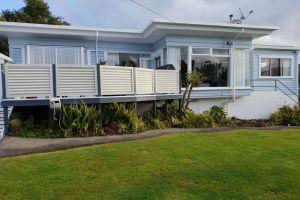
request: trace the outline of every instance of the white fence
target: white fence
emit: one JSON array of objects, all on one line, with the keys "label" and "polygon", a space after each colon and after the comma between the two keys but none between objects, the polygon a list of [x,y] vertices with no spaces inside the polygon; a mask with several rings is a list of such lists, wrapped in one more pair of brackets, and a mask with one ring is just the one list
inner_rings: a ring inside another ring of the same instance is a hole
[{"label": "white fence", "polygon": [[57,85],[57,96],[93,96],[97,95],[97,79],[96,66],[85,66],[63,65],[65,66],[58,65],[56,69]]},{"label": "white fence", "polygon": [[12,98],[23,97],[50,97],[52,93],[52,70],[51,65],[20,65],[7,64],[5,67],[5,81],[6,97]]},{"label": "white fence", "polygon": [[61,97],[86,97],[102,95],[103,96],[141,95],[166,94],[178,94],[180,91],[180,87],[179,70],[155,70],[139,68],[110,66],[90,66],[68,65],[59,65],[55,66],[49,65],[32,65],[4,64],[5,92],[6,98],[38,98]]},{"label": "white fence", "polygon": [[133,68],[131,67],[125,67],[105,66],[100,66],[100,79],[101,91],[101,95],[127,95],[134,94],[134,75]]}]

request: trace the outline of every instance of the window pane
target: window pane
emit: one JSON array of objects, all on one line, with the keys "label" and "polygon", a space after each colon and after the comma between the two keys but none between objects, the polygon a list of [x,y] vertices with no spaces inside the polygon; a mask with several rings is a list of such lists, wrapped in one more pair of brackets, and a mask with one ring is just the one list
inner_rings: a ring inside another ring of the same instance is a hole
[{"label": "window pane", "polygon": [[167,48],[164,48],[163,51],[163,65],[164,65],[168,64],[167,55]]},{"label": "window pane", "polygon": [[279,76],[281,75],[280,68],[280,59],[276,58],[271,58],[270,61],[271,72],[271,76]]},{"label": "window pane", "polygon": [[81,48],[79,47],[57,47],[57,64],[70,64],[81,65]]},{"label": "window pane", "polygon": [[291,63],[292,63],[291,59],[281,59],[281,66],[282,72],[282,76],[291,76]]},{"label": "window pane", "polygon": [[192,54],[210,54],[210,48],[192,48]]},{"label": "window pane", "polygon": [[55,64],[56,62],[56,51],[54,46],[29,46],[29,52],[30,58],[29,63],[32,64]]},{"label": "window pane", "polygon": [[235,75],[235,86],[241,87],[250,86],[250,75],[249,54],[249,50],[245,49],[235,49],[234,52],[234,57],[235,71],[234,69]]},{"label": "window pane", "polygon": [[119,53],[119,62],[120,66],[126,66],[137,67],[139,64],[139,54],[133,54],[123,53]]},{"label": "window pane", "polygon": [[262,58],[261,61],[261,76],[270,76],[270,60],[267,58]]},{"label": "window pane", "polygon": [[176,70],[180,70],[181,60],[181,51],[180,47],[169,47],[168,50],[168,64],[172,64],[174,66]]},{"label": "window pane", "polygon": [[119,65],[119,57],[118,53],[109,53],[107,54],[108,60],[108,65],[112,66],[116,66]]},{"label": "window pane", "polygon": [[187,72],[188,54],[188,49],[187,47],[183,47],[180,49],[181,57],[180,61],[181,73],[182,87],[185,87],[186,76]]},{"label": "window pane", "polygon": [[229,55],[229,49],[213,49],[212,51],[214,55]]},{"label": "window pane", "polygon": [[228,82],[229,73],[228,75],[229,62],[229,58],[217,57],[205,56],[193,55],[192,58],[192,69],[197,71],[201,73],[204,79],[202,85],[199,86],[204,87],[225,87],[229,85]]}]

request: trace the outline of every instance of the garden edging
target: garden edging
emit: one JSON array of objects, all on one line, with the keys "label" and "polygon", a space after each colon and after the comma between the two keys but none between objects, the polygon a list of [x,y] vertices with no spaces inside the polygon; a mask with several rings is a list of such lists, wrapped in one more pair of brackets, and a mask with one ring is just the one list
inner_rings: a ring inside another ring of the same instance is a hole
[{"label": "garden edging", "polygon": [[29,138],[13,137],[7,136],[3,138],[0,142],[0,158],[28,154],[37,153],[67,149],[86,146],[109,143],[138,140],[152,138],[158,136],[174,133],[191,132],[201,133],[218,132],[226,132],[239,129],[245,129],[268,130],[278,130],[290,128],[295,129],[299,129],[300,127],[273,126],[272,126],[268,127],[242,127],[234,128],[230,127],[208,128],[190,128],[186,129],[182,128],[173,128],[158,130],[151,130],[138,134],[117,135],[107,136],[86,137],[76,138],[49,138],[45,139],[39,138]]}]

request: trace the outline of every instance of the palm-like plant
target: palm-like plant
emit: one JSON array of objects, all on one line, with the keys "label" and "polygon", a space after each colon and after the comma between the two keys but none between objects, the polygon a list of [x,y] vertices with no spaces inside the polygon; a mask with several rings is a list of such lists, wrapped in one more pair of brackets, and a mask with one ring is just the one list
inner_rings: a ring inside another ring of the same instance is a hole
[{"label": "palm-like plant", "polygon": [[182,108],[187,109],[191,100],[190,101],[191,96],[191,92],[193,88],[194,87],[198,86],[203,81],[203,77],[201,73],[196,71],[192,71],[192,72],[187,73],[186,78],[186,82],[185,84],[186,88],[184,93],[183,98]]}]

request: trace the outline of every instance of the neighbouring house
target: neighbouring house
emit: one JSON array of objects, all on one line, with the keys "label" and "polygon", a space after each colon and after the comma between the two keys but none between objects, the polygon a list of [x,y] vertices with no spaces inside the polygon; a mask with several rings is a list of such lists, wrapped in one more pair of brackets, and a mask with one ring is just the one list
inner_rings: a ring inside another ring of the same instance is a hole
[{"label": "neighbouring house", "polygon": [[[279,27],[223,23],[209,23],[203,24],[180,22],[157,21],[153,21],[142,30],[102,29],[67,26],[47,25],[20,23],[0,22],[0,36],[8,38],[10,56],[15,62],[11,65],[4,65],[5,93],[3,106],[40,105],[54,97],[63,99],[62,101],[75,96],[85,99],[100,96],[113,101],[122,96],[122,101],[138,98],[148,100],[156,96],[156,100],[164,100],[166,95],[170,99],[178,99],[183,85],[179,86],[186,73],[193,70],[201,72],[204,78],[203,83],[194,89],[192,93],[193,101],[189,107],[199,113],[214,105],[223,106],[230,116],[247,119],[268,118],[271,113],[283,105],[292,105],[298,103],[298,65],[299,49],[293,46],[267,45],[253,44],[253,40],[270,34]],[[170,70],[161,71],[155,69],[166,64],[172,64],[180,76]],[[126,67],[110,67],[122,65],[129,60],[135,64],[138,72]],[[96,67],[101,61],[108,66]]]}]

